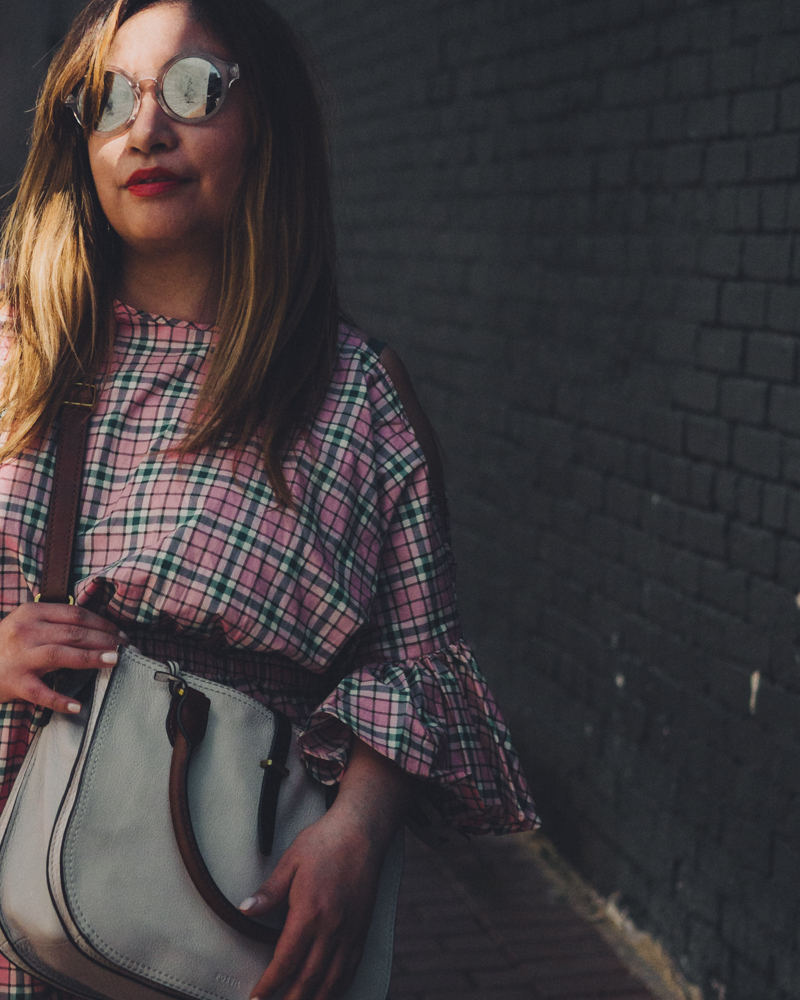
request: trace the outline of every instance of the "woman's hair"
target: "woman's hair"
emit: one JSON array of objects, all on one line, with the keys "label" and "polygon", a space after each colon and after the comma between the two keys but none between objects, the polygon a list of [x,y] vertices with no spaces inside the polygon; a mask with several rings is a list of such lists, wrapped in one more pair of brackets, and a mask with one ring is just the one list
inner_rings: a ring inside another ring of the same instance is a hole
[{"label": "woman's hair", "polygon": [[[179,453],[191,453],[219,441],[239,449],[257,432],[262,436],[264,465],[278,500],[291,505],[292,499],[281,463],[286,450],[320,407],[331,375],[339,315],[325,129],[316,82],[303,47],[285,21],[262,0],[189,0],[193,15],[229,48],[241,71],[240,86],[246,90],[252,140],[243,180],[231,205],[224,236],[222,295],[216,324],[223,330]],[[5,305],[11,310],[14,333],[0,397],[0,463],[34,445],[51,424],[72,383],[91,380],[109,355],[113,337],[113,289],[119,273],[120,246],[100,207],[91,174],[85,137],[63,99],[83,83],[88,117],[101,106],[104,62],[118,27],[142,9],[179,0],[90,0],[73,24],[46,77],[37,106],[30,153],[3,234],[0,259],[6,261]]]}]

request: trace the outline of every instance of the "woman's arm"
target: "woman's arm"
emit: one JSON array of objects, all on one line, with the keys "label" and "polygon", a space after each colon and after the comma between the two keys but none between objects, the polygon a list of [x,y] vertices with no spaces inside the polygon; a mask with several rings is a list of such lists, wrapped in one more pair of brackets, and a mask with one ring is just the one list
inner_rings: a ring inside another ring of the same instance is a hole
[{"label": "woman's arm", "polygon": [[361,957],[375,899],[380,872],[388,846],[403,821],[409,800],[408,780],[400,768],[356,738],[334,804],[325,816],[302,832],[280,860],[271,877],[240,908],[250,915],[263,915],[289,899],[289,914],[270,964],[251,995],[265,1000],[287,984],[291,984],[283,1000],[331,1000],[342,995],[352,982]]}]

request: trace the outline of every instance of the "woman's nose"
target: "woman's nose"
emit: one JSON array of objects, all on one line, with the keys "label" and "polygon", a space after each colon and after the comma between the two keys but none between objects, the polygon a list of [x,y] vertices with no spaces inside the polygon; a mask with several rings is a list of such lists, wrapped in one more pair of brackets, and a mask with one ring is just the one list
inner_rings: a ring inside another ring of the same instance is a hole
[{"label": "woman's nose", "polygon": [[155,90],[155,80],[140,80],[141,103],[136,117],[128,133],[128,143],[131,148],[146,154],[158,148],[172,148],[177,140],[173,122],[160,106],[157,100]]}]

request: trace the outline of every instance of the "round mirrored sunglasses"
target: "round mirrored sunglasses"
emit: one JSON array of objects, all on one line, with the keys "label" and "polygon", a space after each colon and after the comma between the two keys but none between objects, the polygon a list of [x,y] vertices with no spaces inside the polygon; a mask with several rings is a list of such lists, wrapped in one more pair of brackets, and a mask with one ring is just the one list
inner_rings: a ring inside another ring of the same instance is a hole
[{"label": "round mirrored sunglasses", "polygon": [[[156,98],[160,106],[170,118],[183,123],[197,123],[206,121],[219,111],[234,80],[239,79],[239,64],[223,61],[211,55],[195,52],[179,54],[162,67],[157,77],[134,80],[125,70],[111,66],[104,74],[104,90],[99,115],[91,125],[95,133],[108,137],[122,133],[132,126],[140,109],[142,97],[142,84],[153,84]],[[71,107],[77,120],[82,127],[89,125],[84,119],[84,87],[80,88],[64,102]]]}]

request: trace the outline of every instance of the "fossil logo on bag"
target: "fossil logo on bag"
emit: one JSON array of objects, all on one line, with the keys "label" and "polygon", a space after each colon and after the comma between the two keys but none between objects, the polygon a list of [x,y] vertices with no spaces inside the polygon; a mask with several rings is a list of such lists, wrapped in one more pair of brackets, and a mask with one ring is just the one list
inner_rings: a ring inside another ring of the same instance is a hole
[{"label": "fossil logo on bag", "polygon": [[241,981],[231,976],[220,973],[215,974],[215,979],[221,982],[226,985],[230,986],[241,987]]}]

